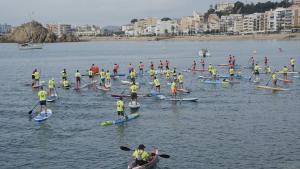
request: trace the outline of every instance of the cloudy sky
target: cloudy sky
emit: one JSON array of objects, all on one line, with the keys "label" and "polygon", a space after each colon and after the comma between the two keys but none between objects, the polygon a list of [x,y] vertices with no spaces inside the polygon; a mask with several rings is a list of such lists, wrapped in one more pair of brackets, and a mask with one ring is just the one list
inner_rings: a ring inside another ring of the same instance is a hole
[{"label": "cloudy sky", "polygon": [[[26,22],[33,19],[43,23],[66,23],[75,25],[84,24],[94,24],[103,26],[106,25],[120,25],[128,23],[133,18],[146,18],[151,16],[159,18],[165,17],[178,18],[182,16],[186,16],[191,15],[193,11],[206,12],[210,4],[215,4],[219,2],[235,2],[231,0],[0,0],[0,23],[6,23],[16,25]],[[258,2],[258,0],[241,0],[241,1],[250,3],[251,2]],[[265,0],[261,0],[260,2],[265,2]]]}]

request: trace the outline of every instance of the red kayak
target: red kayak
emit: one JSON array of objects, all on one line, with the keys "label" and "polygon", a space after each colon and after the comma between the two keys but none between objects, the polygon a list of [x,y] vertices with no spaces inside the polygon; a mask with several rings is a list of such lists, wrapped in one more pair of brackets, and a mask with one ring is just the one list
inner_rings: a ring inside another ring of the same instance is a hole
[{"label": "red kayak", "polygon": [[150,160],[148,161],[149,162],[141,166],[136,165],[136,163],[135,162],[131,162],[128,166],[128,169],[149,169],[155,167],[158,162],[158,149],[156,148],[155,147],[151,154]]}]

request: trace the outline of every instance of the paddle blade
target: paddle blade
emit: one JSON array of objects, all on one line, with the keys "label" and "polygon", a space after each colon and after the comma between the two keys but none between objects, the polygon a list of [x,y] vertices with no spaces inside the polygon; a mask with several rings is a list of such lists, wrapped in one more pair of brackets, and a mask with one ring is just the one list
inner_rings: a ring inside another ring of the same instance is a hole
[{"label": "paddle blade", "polygon": [[27,113],[29,114],[32,114],[33,110],[31,110]]},{"label": "paddle blade", "polygon": [[127,147],[124,146],[120,146],[120,149],[124,151],[131,151],[131,149]]},{"label": "paddle blade", "polygon": [[113,124],[113,122],[111,121],[103,121],[105,122],[101,122],[100,125],[103,126],[108,126]]},{"label": "paddle blade", "polygon": [[166,154],[160,154],[159,156],[163,158],[170,158],[170,156]]}]

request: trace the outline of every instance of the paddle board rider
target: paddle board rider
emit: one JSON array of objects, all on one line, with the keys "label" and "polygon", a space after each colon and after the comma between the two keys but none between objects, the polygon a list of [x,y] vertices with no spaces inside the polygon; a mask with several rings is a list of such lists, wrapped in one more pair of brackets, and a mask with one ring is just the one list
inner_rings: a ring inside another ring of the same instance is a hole
[{"label": "paddle board rider", "polygon": [[88,78],[89,76],[90,83],[92,83],[94,75],[92,69],[89,69],[88,74]]},{"label": "paddle board rider", "polygon": [[150,63],[150,70],[153,69],[154,71],[154,65],[152,61]]},{"label": "paddle board rider", "polygon": [[111,76],[110,78],[111,75],[109,70],[107,70],[106,73],[106,83],[109,84],[111,83]]},{"label": "paddle board rider", "polygon": [[123,99],[124,98],[120,97],[116,104],[117,108],[117,110],[118,118],[123,117],[124,117],[124,104]]},{"label": "paddle board rider", "polygon": [[172,73],[173,75],[173,80],[175,80],[176,82],[177,78],[177,74],[175,66]]},{"label": "paddle board rider", "polygon": [[134,160],[135,160],[136,165],[141,166],[147,163],[147,160],[148,162],[150,156],[148,152],[144,150],[145,148],[146,147],[142,144],[141,144],[137,147],[139,148],[135,150],[132,155]]},{"label": "paddle board rider", "polygon": [[133,67],[131,63],[129,63],[128,68],[129,74],[130,74],[132,70],[133,72]]},{"label": "paddle board rider", "polygon": [[55,83],[54,78],[53,78],[49,80],[48,83],[48,88],[49,90],[48,93],[49,91],[48,95],[50,96],[54,95],[54,91]]},{"label": "paddle board rider", "polygon": [[273,86],[275,86],[276,88],[277,84],[277,75],[274,71],[272,74],[272,78]]},{"label": "paddle board rider", "polygon": [[215,80],[217,79],[217,73],[218,73],[216,68],[212,67],[211,73],[212,75],[212,79]]},{"label": "paddle board rider", "polygon": [[35,79],[35,85],[33,86],[39,86],[40,74],[39,70],[38,72],[37,69],[35,69],[34,77]]},{"label": "paddle board rider", "polygon": [[284,78],[286,81],[288,77],[288,71],[289,71],[287,66],[284,66],[283,71],[282,69]]},{"label": "paddle board rider", "polygon": [[156,75],[154,78],[154,84],[156,88],[156,92],[157,90],[160,94],[160,83],[159,79],[157,79]]},{"label": "paddle board rider", "polygon": [[178,88],[184,89],[183,88],[184,79],[183,74],[179,73],[178,76],[178,81],[179,83]]},{"label": "paddle board rider", "polygon": [[132,69],[131,73],[130,71],[130,78],[132,82],[135,81],[136,77],[136,73],[135,69]]},{"label": "paddle board rider", "polygon": [[117,76],[118,72],[119,65],[115,63],[113,67],[113,70],[114,76]]},{"label": "paddle board rider", "polygon": [[140,61],[139,68],[139,73],[140,75],[144,75],[144,63]]},{"label": "paddle board rider", "polygon": [[236,62],[235,56],[233,56],[232,59],[232,65],[235,66],[235,62]]},{"label": "paddle board rider", "polygon": [[176,82],[174,79],[171,85],[171,91],[172,95],[176,100],[177,92],[177,87]]},{"label": "paddle board rider", "polygon": [[43,89],[42,85],[40,89],[40,90],[37,95],[38,95],[40,103],[40,112],[45,111],[46,117],[47,115],[47,111],[46,102],[47,92]]},{"label": "paddle board rider", "polygon": [[265,66],[269,66],[268,65],[269,58],[268,60],[267,56],[264,57],[264,62]]},{"label": "paddle board rider", "polygon": [[32,86],[35,86],[35,73],[37,70],[38,69],[34,69],[32,73]]},{"label": "paddle board rider", "polygon": [[166,70],[166,78],[169,82],[171,74],[171,71],[168,67]]},{"label": "paddle board rider", "polygon": [[202,58],[200,62],[200,63],[202,66],[202,70],[205,70],[205,62]]},{"label": "paddle board rider", "polygon": [[165,68],[168,69],[169,69],[169,65],[170,63],[167,59],[165,62]]},{"label": "paddle board rider", "polygon": [[150,80],[153,81],[154,80],[155,70],[154,69],[150,69],[150,73],[149,71],[150,75]]},{"label": "paddle board rider", "polygon": [[257,80],[259,77],[259,70],[260,68],[258,64],[255,64],[254,71],[255,79]]},{"label": "paddle board rider", "polygon": [[234,68],[232,66],[229,70],[230,77],[230,81],[233,81],[234,75],[235,71],[234,73]]},{"label": "paddle board rider", "polygon": [[160,61],[158,68],[161,74],[163,71],[163,64],[161,60]]},{"label": "paddle board rider", "polygon": [[296,62],[295,58],[290,58],[290,64],[292,68],[292,72],[296,71],[294,69]]},{"label": "paddle board rider", "polygon": [[137,104],[137,93],[138,87],[135,83],[134,80],[131,86],[130,85],[131,95],[131,104],[133,100],[134,101],[135,101],[136,106]]},{"label": "paddle board rider", "polygon": [[100,81],[101,79],[100,83],[100,87],[101,86],[105,84],[106,73],[105,73],[104,69],[101,69],[100,76]]},{"label": "paddle board rider", "polygon": [[213,68],[212,64],[209,64],[208,68],[208,72],[212,75],[212,72]]},{"label": "paddle board rider", "polygon": [[62,73],[61,71],[62,80],[64,80],[62,81],[67,80],[67,73],[66,69],[63,69]]},{"label": "paddle board rider", "polygon": [[192,67],[192,71],[196,71],[196,61],[194,59]]},{"label": "paddle board rider", "polygon": [[78,69],[75,74],[76,85],[76,89],[78,89],[80,87],[81,75]]}]

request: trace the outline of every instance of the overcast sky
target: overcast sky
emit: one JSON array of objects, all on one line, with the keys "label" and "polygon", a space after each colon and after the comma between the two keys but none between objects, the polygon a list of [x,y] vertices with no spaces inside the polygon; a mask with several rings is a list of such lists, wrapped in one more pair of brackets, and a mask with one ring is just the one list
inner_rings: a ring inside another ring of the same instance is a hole
[{"label": "overcast sky", "polygon": [[[0,0],[0,23],[6,23],[14,25],[18,25],[22,23],[27,22],[31,19],[33,19],[43,23],[65,23],[74,25],[87,24],[94,24],[102,26],[111,25],[120,25],[129,23],[132,18],[146,18],[151,16],[159,18],[165,17],[176,18],[192,15],[192,11],[206,12],[210,4],[215,4],[219,2],[236,2],[231,0]],[[247,2],[257,2],[260,0],[249,0]],[[265,0],[261,0],[260,2],[265,2]],[[242,0],[241,1],[246,2],[246,0]]]}]

